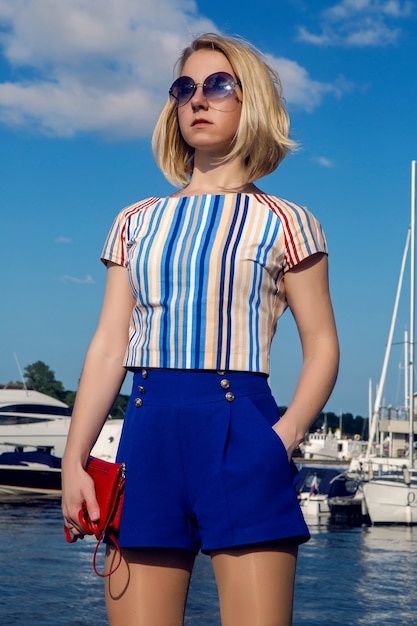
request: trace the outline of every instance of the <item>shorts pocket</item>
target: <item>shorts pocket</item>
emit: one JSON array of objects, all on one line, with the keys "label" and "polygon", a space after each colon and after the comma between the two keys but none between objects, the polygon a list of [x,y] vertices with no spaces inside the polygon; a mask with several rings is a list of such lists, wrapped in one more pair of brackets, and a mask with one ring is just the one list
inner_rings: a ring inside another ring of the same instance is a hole
[{"label": "shorts pocket", "polygon": [[263,471],[274,470],[289,477],[289,465],[287,452],[282,441],[272,427],[279,420],[279,411],[273,396],[266,394],[257,394],[255,395],[242,397],[231,403],[231,417],[229,435],[229,440],[232,450],[238,450],[240,455],[245,459],[245,463],[252,467],[253,472],[259,469]]},{"label": "shorts pocket", "polygon": [[279,446],[287,453],[285,446],[280,437],[272,427],[280,420],[280,415],[278,407],[272,395],[260,394],[259,395],[250,396],[250,401],[254,408],[254,416],[257,414],[268,428],[272,439],[275,439]]},{"label": "shorts pocket", "polygon": [[[280,458],[280,467],[288,468],[291,481],[294,485],[298,482],[298,478],[299,472],[293,460],[288,458],[287,450],[280,436],[272,427],[279,421],[280,417],[279,409],[273,396],[268,394],[259,394],[248,397],[248,402],[253,406],[252,416],[263,430],[271,443],[271,449],[273,454]],[[265,447],[265,455],[267,453]]]}]

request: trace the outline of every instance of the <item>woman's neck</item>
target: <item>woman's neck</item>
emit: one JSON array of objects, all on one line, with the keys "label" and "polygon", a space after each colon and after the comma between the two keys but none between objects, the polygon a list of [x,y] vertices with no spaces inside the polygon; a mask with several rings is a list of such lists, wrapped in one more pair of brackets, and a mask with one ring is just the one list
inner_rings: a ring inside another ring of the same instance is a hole
[{"label": "woman's neck", "polygon": [[212,165],[195,163],[193,173],[189,184],[175,195],[186,195],[219,194],[230,192],[256,193],[261,191],[252,183],[245,182],[245,173],[240,163],[233,161],[230,163]]}]

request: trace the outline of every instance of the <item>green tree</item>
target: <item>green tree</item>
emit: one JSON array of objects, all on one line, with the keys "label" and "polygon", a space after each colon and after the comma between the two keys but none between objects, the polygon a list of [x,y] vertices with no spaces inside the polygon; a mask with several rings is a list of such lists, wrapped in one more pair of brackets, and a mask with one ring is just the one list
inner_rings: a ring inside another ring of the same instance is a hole
[{"label": "green tree", "polygon": [[76,392],[75,391],[71,391],[67,390],[66,391],[64,395],[64,399],[63,401],[72,409],[73,409],[75,401]]},{"label": "green tree", "polygon": [[114,419],[118,419],[123,418],[126,410],[129,399],[129,395],[119,394],[113,406],[111,411],[111,415]]},{"label": "green tree", "polygon": [[[342,425],[342,436],[352,437],[355,435],[359,435],[362,439],[366,440],[368,436],[369,419],[358,416],[354,417],[352,413],[343,413],[340,421],[340,416],[332,412],[321,412],[308,430],[312,433],[321,430],[326,423],[327,428],[332,430],[333,432]],[[282,415],[286,412],[287,408],[286,406],[279,407],[280,415]]]},{"label": "green tree", "polygon": [[64,401],[66,393],[63,386],[62,382],[55,379],[55,372],[48,367],[43,361],[38,361],[26,366],[24,370],[24,373],[27,384],[35,390],[53,397],[59,400]]}]

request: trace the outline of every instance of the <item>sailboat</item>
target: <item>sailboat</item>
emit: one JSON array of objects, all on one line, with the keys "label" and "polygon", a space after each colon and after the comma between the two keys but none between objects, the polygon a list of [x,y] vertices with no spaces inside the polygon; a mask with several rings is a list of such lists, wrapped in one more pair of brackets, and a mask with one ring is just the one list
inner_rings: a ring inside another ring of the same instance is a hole
[{"label": "sailboat", "polygon": [[[373,524],[417,524],[417,470],[414,465],[415,452],[414,447],[414,436],[416,432],[415,410],[414,401],[415,396],[414,387],[415,298],[416,198],[416,173],[417,161],[412,161],[411,168],[411,219],[409,233],[405,250],[395,306],[380,382],[376,396],[369,437],[367,452],[363,461],[362,468],[369,474],[362,483],[362,487],[369,517]],[[408,381],[408,397],[407,402],[408,424],[408,450],[404,451],[404,456],[390,457],[372,455],[380,414],[381,402],[390,348],[398,304],[399,293],[401,289],[402,275],[409,241],[410,246],[410,327],[408,339],[405,343],[408,360],[408,371],[405,376]],[[376,468],[378,473],[374,475]]]}]

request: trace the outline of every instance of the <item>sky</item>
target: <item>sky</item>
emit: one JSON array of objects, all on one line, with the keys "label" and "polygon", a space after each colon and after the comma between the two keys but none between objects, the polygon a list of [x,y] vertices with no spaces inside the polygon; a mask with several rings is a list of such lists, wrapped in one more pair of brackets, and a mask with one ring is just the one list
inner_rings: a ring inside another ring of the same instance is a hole
[{"label": "sky", "polygon": [[[150,143],[153,126],[167,98],[177,58],[192,38],[207,30],[244,37],[262,51],[280,74],[291,122],[291,135],[301,146],[273,174],[257,183],[262,190],[308,207],[322,223],[328,240],[331,289],[341,348],[339,380],[324,410],[368,416],[369,392],[374,398],[381,371],[410,217],[411,193],[411,162],[417,156],[417,3],[405,0],[348,0],[316,2],[297,0],[111,0],[0,0],[0,317],[0,384],[20,379],[19,370],[36,361],[44,361],[68,390],[76,389],[86,351],[98,319],[106,272],[98,257],[108,230],[119,209],[143,198],[170,194],[172,190],[154,163]],[[270,385],[280,405],[289,405],[302,361],[298,337],[289,311],[281,318],[272,349]],[[409,273],[406,269],[383,400],[385,404],[402,405],[404,396],[404,332],[409,326]],[[129,393],[130,378],[122,389]]]}]

